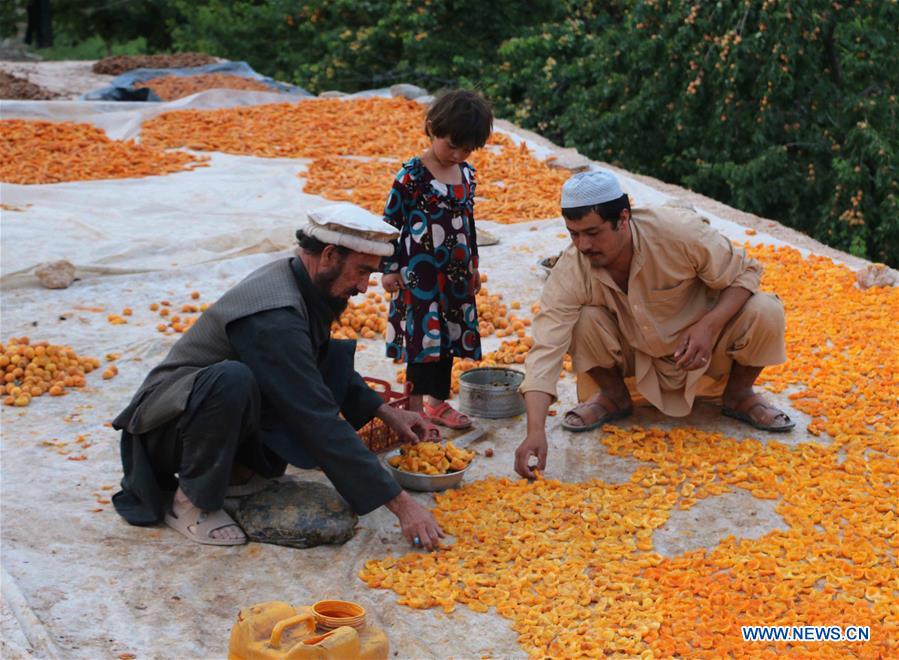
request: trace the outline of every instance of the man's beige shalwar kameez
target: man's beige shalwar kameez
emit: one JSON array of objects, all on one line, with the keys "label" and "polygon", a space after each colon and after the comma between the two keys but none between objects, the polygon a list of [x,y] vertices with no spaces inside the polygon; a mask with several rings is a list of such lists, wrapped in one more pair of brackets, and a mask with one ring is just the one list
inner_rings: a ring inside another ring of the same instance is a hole
[{"label": "man's beige shalwar kameez", "polygon": [[[542,391],[554,397],[564,354],[570,350],[578,377],[578,398],[583,401],[599,388],[587,371],[595,367],[620,368],[636,400],[642,396],[668,416],[687,416],[697,395],[714,396],[722,393],[734,359],[742,365],[763,367],[785,362],[783,306],[777,296],[758,292],[762,267],[690,210],[661,207],[634,209],[630,223],[634,250],[626,294],[614,281],[605,268],[592,268],[589,260],[572,246],[561,256],[547,280],[533,324],[534,345],[526,360],[526,377],[520,391]],[[701,318],[715,305],[721,290],[731,286],[742,287],[754,294],[723,329],[705,367],[688,372],[676,367],[674,356],[681,333]]]}]

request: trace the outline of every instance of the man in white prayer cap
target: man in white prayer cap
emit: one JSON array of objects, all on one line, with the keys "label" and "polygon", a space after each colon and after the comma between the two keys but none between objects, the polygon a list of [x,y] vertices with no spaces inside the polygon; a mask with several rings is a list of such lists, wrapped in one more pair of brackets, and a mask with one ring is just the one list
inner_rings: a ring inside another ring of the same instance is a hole
[{"label": "man in white prayer cap", "polygon": [[[115,508],[132,525],[151,525],[163,521],[194,542],[215,545],[245,544],[247,536],[222,508],[225,496],[246,495],[265,487],[270,477],[282,475],[288,463],[304,468],[319,466],[355,512],[362,515],[384,505],[398,517],[403,533],[412,545],[433,549],[443,534],[430,511],[410,498],[365,446],[355,431],[376,416],[408,442],[416,442],[432,430],[418,414],[389,407],[354,370],[355,342],[330,341],[330,325],[346,307],[351,296],[366,291],[371,274],[379,270],[381,257],[391,255],[398,231],[367,210],[343,202],[309,212],[308,222],[297,234],[299,246],[294,257],[280,259],[253,272],[214,303],[174,345],[165,359],[149,373],[128,406],[114,421],[114,428],[122,430],[121,449],[124,472],[121,491],[113,497]],[[175,491],[170,504],[164,493]]]},{"label": "man in white prayer cap", "polygon": [[784,412],[771,405],[752,388],[763,368],[786,361],[784,336],[785,324],[783,305],[775,295],[759,292],[762,267],[690,210],[668,207],[633,209],[612,172],[599,170],[575,174],[563,186],[560,207],[573,243],[559,258],[545,285],[533,326],[534,343],[525,362],[526,377],[521,387],[527,407],[527,436],[516,451],[516,472],[529,478],[546,465],[547,445],[545,426],[549,407],[556,397],[556,386],[565,352],[571,352],[580,404],[565,415],[562,428],[574,432],[587,431],[632,414],[634,398],[641,397],[669,416],[684,416],[690,413],[696,395],[722,396],[723,413],[760,429],[777,432],[788,431],[796,425]]}]

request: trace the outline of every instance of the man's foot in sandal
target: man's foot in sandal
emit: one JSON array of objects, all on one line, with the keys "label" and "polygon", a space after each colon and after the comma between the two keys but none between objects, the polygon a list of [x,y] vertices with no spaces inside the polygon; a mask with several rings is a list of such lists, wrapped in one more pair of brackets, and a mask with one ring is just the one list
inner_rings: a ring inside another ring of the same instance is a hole
[{"label": "man's foot in sandal", "polygon": [[786,432],[791,430],[795,427],[795,423],[786,413],[771,405],[760,394],[754,393],[735,401],[724,394],[722,411],[724,415],[746,423],[757,429],[772,432]]},{"label": "man's foot in sandal", "polygon": [[423,401],[423,411],[426,418],[435,424],[439,424],[448,428],[459,430],[471,428],[472,424],[471,419],[466,415],[457,411],[450,406],[448,402],[443,401],[436,405],[431,405],[428,401]]},{"label": "man's foot in sandal", "polygon": [[200,544],[215,545],[240,545],[247,542],[247,537],[234,520],[222,510],[211,512],[204,511],[193,505],[179,490],[172,504],[172,509],[165,515],[165,523],[189,539]]},{"label": "man's foot in sandal", "polygon": [[599,427],[604,424],[630,416],[633,412],[633,406],[629,394],[622,400],[616,401],[606,396],[602,393],[599,393],[567,412],[562,424],[563,429],[576,433],[589,431]]}]

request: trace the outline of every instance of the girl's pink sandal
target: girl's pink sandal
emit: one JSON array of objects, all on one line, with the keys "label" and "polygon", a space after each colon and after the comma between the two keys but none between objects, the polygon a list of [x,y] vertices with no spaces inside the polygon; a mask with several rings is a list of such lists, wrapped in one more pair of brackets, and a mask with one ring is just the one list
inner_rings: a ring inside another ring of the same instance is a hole
[{"label": "girl's pink sandal", "polygon": [[445,400],[437,406],[432,406],[425,402],[423,405],[424,412],[430,421],[436,424],[442,425],[448,428],[458,430],[470,428],[472,423],[469,417],[455,410]]}]

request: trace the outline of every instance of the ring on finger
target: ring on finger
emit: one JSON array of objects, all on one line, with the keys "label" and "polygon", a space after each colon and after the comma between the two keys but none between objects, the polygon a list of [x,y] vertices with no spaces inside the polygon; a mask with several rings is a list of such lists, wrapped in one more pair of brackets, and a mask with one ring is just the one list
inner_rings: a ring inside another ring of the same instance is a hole
[{"label": "ring on finger", "polygon": [[421,544],[420,538],[417,536],[416,535],[413,539],[413,545],[417,546]]}]

